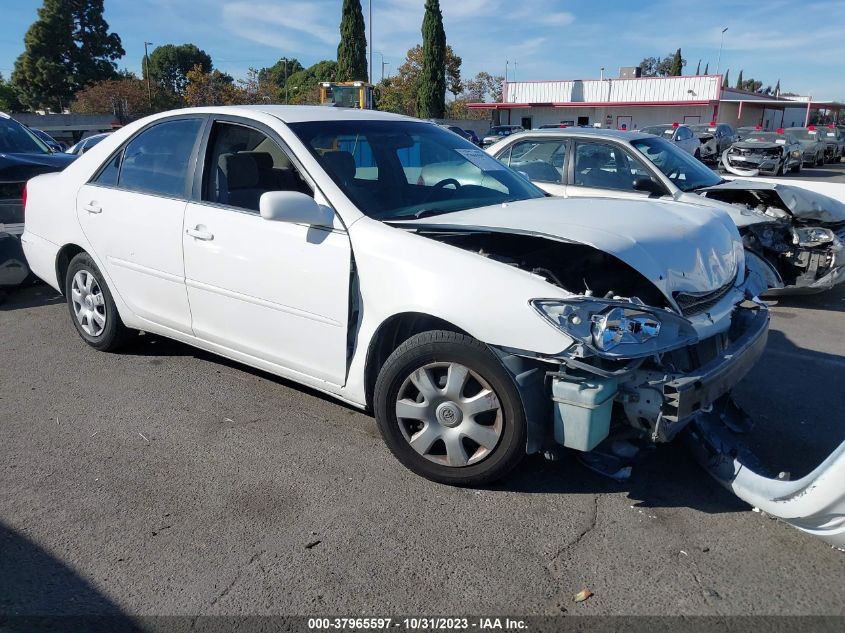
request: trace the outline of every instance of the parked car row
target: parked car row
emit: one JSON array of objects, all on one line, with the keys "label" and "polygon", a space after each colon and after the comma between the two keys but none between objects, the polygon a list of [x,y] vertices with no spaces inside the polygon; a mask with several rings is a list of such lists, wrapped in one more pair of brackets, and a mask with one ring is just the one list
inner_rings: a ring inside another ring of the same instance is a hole
[{"label": "parked car row", "polygon": [[[756,506],[842,546],[845,494],[830,471],[845,468],[845,444],[807,486],[758,476],[726,433],[743,422],[730,391],[760,358],[766,343],[769,315],[759,297],[774,285],[817,288],[839,282],[845,262],[826,246],[842,239],[824,225],[845,226],[845,210],[774,187],[731,187],[668,139],[641,133],[567,129],[522,133],[512,128],[486,152],[441,126],[387,113],[336,108],[265,105],[187,109],[146,117],[107,137],[60,173],[38,175],[26,184],[24,250],[33,272],[65,296],[71,321],[82,339],[96,350],[116,350],[139,329],[169,337],[296,381],[374,413],[384,442],[402,464],[430,480],[455,485],[483,485],[505,476],[528,453],[553,453],[565,447],[586,454],[623,434],[666,443],[682,435],[712,463],[727,464],[715,473],[741,497],[754,496]],[[793,258],[782,262],[776,242],[789,235]],[[809,256],[814,263],[801,273],[814,281],[785,276]],[[801,512],[781,511],[796,498]]]}]

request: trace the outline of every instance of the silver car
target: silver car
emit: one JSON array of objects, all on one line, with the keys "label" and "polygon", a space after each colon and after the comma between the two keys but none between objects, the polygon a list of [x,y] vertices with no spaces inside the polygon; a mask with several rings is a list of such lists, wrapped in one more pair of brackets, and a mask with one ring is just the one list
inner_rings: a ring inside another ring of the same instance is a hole
[{"label": "silver car", "polygon": [[808,165],[821,166],[825,164],[826,148],[826,144],[814,126],[805,127],[796,127],[786,128],[785,132],[797,140],[801,145],[803,157],[803,164]]},{"label": "silver car", "polygon": [[675,123],[670,124],[650,126],[645,127],[640,130],[641,133],[654,135],[665,139],[673,143],[680,148],[698,159],[702,159],[701,143],[691,128],[688,125]]},{"label": "silver car", "polygon": [[568,197],[622,198],[665,197],[701,206],[720,208],[730,214],[744,239],[747,260],[754,263],[769,287],[768,294],[806,293],[826,290],[845,280],[845,204],[797,186],[738,180],[729,182],[667,140],[639,132],[570,128],[557,130],[540,130],[514,135],[487,149],[489,153],[519,172],[552,195]]}]

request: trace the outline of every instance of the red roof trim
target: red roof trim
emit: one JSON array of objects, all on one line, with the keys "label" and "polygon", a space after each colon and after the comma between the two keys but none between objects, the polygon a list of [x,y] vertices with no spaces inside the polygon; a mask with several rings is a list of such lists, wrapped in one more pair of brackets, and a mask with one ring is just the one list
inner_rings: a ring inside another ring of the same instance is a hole
[{"label": "red roof trim", "polygon": [[717,103],[716,101],[704,100],[698,100],[694,101],[666,101],[636,102],[572,102],[550,103],[468,103],[467,107],[473,109],[511,109],[537,107],[572,108],[587,107],[659,107],[682,106],[705,106]]}]

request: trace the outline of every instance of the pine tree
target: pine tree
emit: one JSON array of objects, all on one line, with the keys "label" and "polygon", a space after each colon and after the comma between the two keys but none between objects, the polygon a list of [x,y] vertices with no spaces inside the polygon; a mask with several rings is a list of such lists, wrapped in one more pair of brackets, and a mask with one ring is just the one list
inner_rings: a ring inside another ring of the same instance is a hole
[{"label": "pine tree", "polygon": [[701,70],[700,64],[701,60],[699,59],[696,70],[696,75],[700,75],[700,68]]},{"label": "pine tree", "polygon": [[725,73],[723,80],[722,88],[725,89],[729,88],[730,84],[729,83],[729,68]]},{"label": "pine tree", "polygon": [[679,48],[674,55],[671,62],[669,73],[670,76],[681,76],[683,73],[683,69],[684,61],[682,58],[681,49]]},{"label": "pine tree", "polygon": [[438,0],[426,0],[424,17],[422,27],[423,49],[422,69],[418,91],[417,104],[417,116],[421,118],[443,118],[445,114],[446,72],[446,38],[442,20],[442,14]]},{"label": "pine tree", "polygon": [[708,75],[709,73],[709,62],[707,62],[705,67],[704,74],[704,75]]},{"label": "pine tree", "polygon": [[43,6],[38,9],[38,19],[31,25],[24,38],[25,49],[15,62],[12,83],[23,105],[32,109],[45,108],[59,110],[68,104],[76,92],[92,82],[116,77],[116,65],[114,61],[125,54],[118,35],[108,32],[108,25],[103,18],[103,0],[44,0]]},{"label": "pine tree", "polygon": [[367,44],[364,20],[360,0],[343,0],[342,15],[340,26],[341,39],[337,51],[337,60],[338,66],[337,81],[368,81],[366,48]]},{"label": "pine tree", "polygon": [[739,73],[736,85],[736,88],[741,90],[744,89],[743,74],[743,70],[741,69]]}]

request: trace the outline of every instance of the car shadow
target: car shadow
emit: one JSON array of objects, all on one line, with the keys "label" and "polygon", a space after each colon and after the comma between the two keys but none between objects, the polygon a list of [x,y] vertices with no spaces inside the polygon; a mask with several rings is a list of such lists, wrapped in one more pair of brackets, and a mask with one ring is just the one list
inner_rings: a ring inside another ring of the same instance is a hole
[{"label": "car shadow", "polygon": [[66,631],[141,633],[142,629],[112,601],[63,562],[13,528],[0,521],[0,631],[12,633],[32,633]]}]

